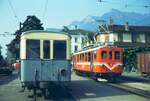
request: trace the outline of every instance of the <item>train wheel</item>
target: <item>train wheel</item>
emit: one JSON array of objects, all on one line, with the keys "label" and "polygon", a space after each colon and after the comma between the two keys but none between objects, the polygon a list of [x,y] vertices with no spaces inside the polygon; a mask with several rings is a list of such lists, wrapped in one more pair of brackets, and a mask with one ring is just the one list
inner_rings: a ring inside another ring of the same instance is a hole
[{"label": "train wheel", "polygon": [[98,78],[96,77],[92,78],[94,81],[98,82]]},{"label": "train wheel", "polygon": [[94,73],[91,73],[89,74],[92,79],[97,82],[98,80],[97,74],[96,76]]},{"label": "train wheel", "polygon": [[109,83],[116,83],[117,81],[115,77],[109,77],[108,80]]},{"label": "train wheel", "polygon": [[79,71],[75,71],[75,74],[79,76],[81,76],[81,73]]}]

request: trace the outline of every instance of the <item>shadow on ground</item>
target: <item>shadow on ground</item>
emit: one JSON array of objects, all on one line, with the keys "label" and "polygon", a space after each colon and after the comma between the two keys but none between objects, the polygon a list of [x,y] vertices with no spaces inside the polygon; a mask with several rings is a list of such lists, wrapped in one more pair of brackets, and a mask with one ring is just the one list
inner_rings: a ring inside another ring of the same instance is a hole
[{"label": "shadow on ground", "polygon": [[14,74],[8,75],[1,75],[0,80],[0,85],[4,85],[7,84],[12,81],[16,79],[18,76],[15,72]]}]

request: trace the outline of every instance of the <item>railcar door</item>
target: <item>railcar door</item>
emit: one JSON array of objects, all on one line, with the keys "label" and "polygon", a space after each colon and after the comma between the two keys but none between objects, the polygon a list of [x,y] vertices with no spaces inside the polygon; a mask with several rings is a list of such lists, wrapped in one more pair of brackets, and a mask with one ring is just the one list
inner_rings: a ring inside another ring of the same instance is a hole
[{"label": "railcar door", "polygon": [[51,65],[52,63],[50,59],[51,55],[50,52],[51,48],[50,43],[51,45],[51,41],[49,40],[43,40],[42,45],[41,43],[42,49],[41,48],[42,52],[40,53],[42,53],[41,68],[42,70],[41,71],[42,81],[50,81],[52,76],[52,71],[51,67],[52,69]]},{"label": "railcar door", "polygon": [[89,52],[88,54],[90,63],[90,72],[93,72],[94,63],[93,62],[93,52]]}]

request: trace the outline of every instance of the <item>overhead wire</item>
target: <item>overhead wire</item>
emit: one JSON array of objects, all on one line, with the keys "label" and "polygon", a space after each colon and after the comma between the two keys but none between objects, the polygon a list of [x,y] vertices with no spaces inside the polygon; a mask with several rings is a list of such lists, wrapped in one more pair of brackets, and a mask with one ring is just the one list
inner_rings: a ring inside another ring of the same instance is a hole
[{"label": "overhead wire", "polygon": [[19,24],[20,21],[16,13],[12,4],[10,0],[8,0],[9,5],[13,13],[15,18],[16,18]]},{"label": "overhead wire", "polygon": [[[143,4],[137,4],[139,5],[135,4],[133,3],[135,2],[130,3],[130,4],[126,2],[124,2],[120,3],[116,1],[112,1],[108,0],[110,1],[106,0],[98,0],[98,2],[110,4],[114,4],[119,5],[124,4],[122,5],[126,8],[130,8],[128,7],[132,8],[131,7],[137,8],[136,7],[140,8],[138,7],[143,7],[147,9],[148,8],[150,8],[150,4],[147,3]],[[126,19],[124,15],[123,18],[124,22]],[[137,23],[144,21],[142,20]],[[134,4],[134,5],[133,6],[133,4]]]},{"label": "overhead wire", "polygon": [[[131,7],[140,7],[149,8],[150,6],[149,4],[139,5],[133,4],[135,5],[131,4],[125,3],[122,5],[126,8]],[[116,1],[112,1],[108,0],[110,1],[106,0],[99,0],[97,1],[101,3],[114,4],[121,5],[122,3]]]},{"label": "overhead wire", "polygon": [[14,36],[14,34],[7,32],[2,33],[4,34],[0,34],[0,36],[5,36],[3,37],[8,36]]}]

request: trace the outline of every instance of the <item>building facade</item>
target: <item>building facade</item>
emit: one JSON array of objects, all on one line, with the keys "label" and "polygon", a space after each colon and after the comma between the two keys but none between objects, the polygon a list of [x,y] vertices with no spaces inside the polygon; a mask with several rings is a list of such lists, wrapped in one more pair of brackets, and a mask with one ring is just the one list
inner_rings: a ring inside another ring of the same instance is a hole
[{"label": "building facade", "polygon": [[92,32],[79,29],[75,29],[73,30],[69,30],[68,29],[67,34],[68,32],[71,37],[71,52],[73,53],[80,50],[85,46],[87,46],[89,43],[88,35],[89,33],[92,34],[90,33],[95,34]]},{"label": "building facade", "polygon": [[109,31],[108,32],[96,33],[95,36],[96,42],[104,43],[105,42],[110,42],[118,46],[123,47],[150,47],[150,26],[128,26],[128,24],[124,24],[126,25],[109,25],[108,27]]}]

